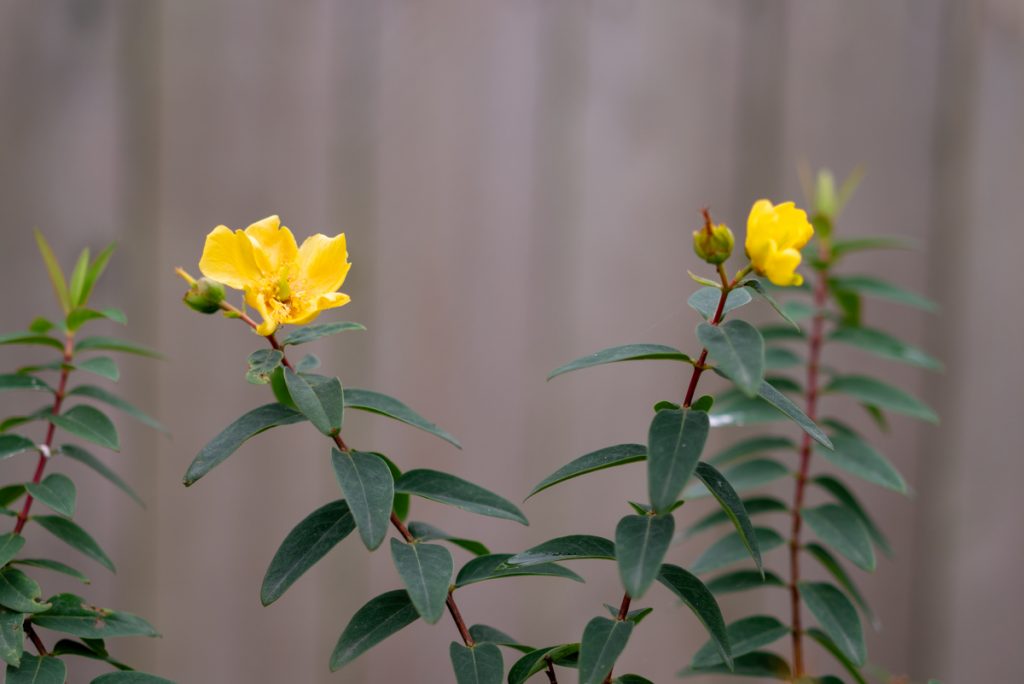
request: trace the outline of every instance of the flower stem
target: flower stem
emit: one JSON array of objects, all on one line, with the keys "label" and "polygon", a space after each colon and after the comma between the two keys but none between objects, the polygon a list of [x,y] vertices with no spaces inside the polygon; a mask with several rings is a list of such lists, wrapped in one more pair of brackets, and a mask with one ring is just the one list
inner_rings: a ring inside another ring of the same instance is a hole
[{"label": "flower stem", "polygon": [[39,656],[44,657],[48,655],[48,652],[44,644],[29,620],[24,621],[23,628],[26,634],[30,639],[35,647]]}]

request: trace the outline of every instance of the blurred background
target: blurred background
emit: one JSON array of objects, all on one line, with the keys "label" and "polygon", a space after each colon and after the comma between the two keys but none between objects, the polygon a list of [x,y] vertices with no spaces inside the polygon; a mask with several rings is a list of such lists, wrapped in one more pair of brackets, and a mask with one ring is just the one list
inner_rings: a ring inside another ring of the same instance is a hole
[{"label": "blurred background", "polygon": [[[345,421],[348,442],[387,453],[402,466],[449,469],[517,501],[554,468],[599,446],[643,440],[653,402],[680,396],[686,368],[654,363],[610,366],[544,383],[547,371],[577,356],[624,342],[658,342],[693,350],[697,315],[684,305],[697,264],[689,243],[703,205],[742,233],[748,208],[758,197],[801,200],[797,163],[831,167],[840,178],[862,164],[868,175],[838,226],[841,233],[898,235],[918,240],[920,251],[851,257],[846,270],[884,276],[941,302],[939,316],[872,301],[866,319],[942,357],[948,369],[937,377],[834,349],[830,361],[882,375],[927,399],[944,417],[937,429],[898,418],[877,443],[915,486],[911,500],[865,485],[857,491],[888,531],[899,556],[860,581],[884,623],[869,639],[870,659],[889,672],[953,683],[1020,681],[1014,654],[1024,633],[1019,571],[1024,560],[1022,374],[1018,357],[1024,329],[1016,270],[1024,253],[1019,207],[1024,178],[1024,5],[1018,0],[700,1],[247,1],[6,0],[0,4],[0,283],[4,332],[22,328],[38,313],[57,313],[30,231],[42,228],[67,268],[82,247],[120,246],[93,302],[127,310],[130,337],[160,348],[166,361],[124,360],[121,392],[166,422],[174,436],[166,439],[119,418],[124,450],[107,460],[145,495],[146,510],[78,466],[79,518],[120,565],[116,580],[94,565],[90,599],[149,617],[165,637],[113,644],[121,658],[184,683],[451,681],[447,644],[458,635],[446,618],[433,628],[417,622],[334,676],[327,672],[328,655],[349,617],[368,597],[399,586],[387,553],[367,554],[354,534],[270,608],[259,607],[259,582],[278,544],[302,516],[339,495],[323,440],[299,425],[261,435],[190,490],[179,483],[192,456],[228,421],[266,400],[266,390],[244,382],[245,356],[261,343],[239,323],[186,311],[174,265],[196,270],[205,234],[220,222],[236,228],[278,213],[298,236],[345,231],[354,267],[344,288],[353,303],[325,319],[361,320],[370,330],[321,341],[314,350],[345,383],[395,395],[461,438],[464,452],[400,424],[353,412]],[[416,501],[412,516],[510,552],[573,531],[610,536],[627,500],[645,496],[643,467],[627,467],[567,483],[525,503],[530,528]],[[577,564],[587,585],[531,577],[476,585],[460,592],[467,621],[493,624],[535,645],[577,640],[586,621],[622,594],[612,563]],[[659,607],[636,634],[618,668],[668,682],[706,637],[689,611],[652,594]],[[0,464],[3,482],[29,479],[35,459],[24,456]],[[675,563],[692,561],[710,539],[699,537],[671,551]],[[75,553],[35,533],[29,547],[70,559]],[[38,355],[0,348],[4,369]],[[732,620],[754,610],[729,598],[722,607]],[[758,593],[763,611],[783,607],[768,591]],[[738,436],[719,430],[708,450]]]}]

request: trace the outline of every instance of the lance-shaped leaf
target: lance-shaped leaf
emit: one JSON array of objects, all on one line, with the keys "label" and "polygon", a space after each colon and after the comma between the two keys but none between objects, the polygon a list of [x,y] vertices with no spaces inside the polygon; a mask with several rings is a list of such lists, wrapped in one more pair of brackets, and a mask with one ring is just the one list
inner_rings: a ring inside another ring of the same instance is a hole
[{"label": "lance-shaped leaf", "polygon": [[50,474],[38,483],[25,483],[26,490],[36,499],[62,515],[69,517],[74,513],[76,501],[76,489],[72,480],[63,474]]},{"label": "lance-shaped leaf", "polygon": [[[736,491],[745,491],[759,487],[791,474],[789,468],[777,460],[766,458],[758,458],[743,462],[727,470],[724,477]],[[687,500],[707,497],[710,493],[705,484],[695,483],[683,491],[683,498]]]},{"label": "lance-shaped leaf", "polygon": [[712,593],[695,575],[680,567],[664,563],[657,580],[679,597],[691,609],[710,635],[725,663],[731,666],[732,656],[725,622],[720,609]]},{"label": "lance-shaped leaf", "polygon": [[583,583],[583,578],[576,573],[555,563],[544,563],[527,566],[507,564],[513,554],[490,554],[471,559],[459,570],[455,582],[455,587],[461,587],[477,582],[494,579],[523,576],[543,576],[564,578]]},{"label": "lance-shaped leaf", "polygon": [[802,513],[807,523],[823,542],[837,551],[863,570],[872,571],[876,568],[876,561],[868,532],[856,515],[844,507],[837,504],[828,503],[814,508],[804,508]]},{"label": "lance-shaped leaf", "polygon": [[[708,321],[712,320],[719,304],[722,293],[720,289],[712,287],[702,287],[693,293],[688,300],[688,305],[700,313],[704,319]],[[723,317],[730,312],[751,302],[753,297],[744,289],[733,289],[728,295],[722,313]]]},{"label": "lance-shaped leaf", "polygon": [[709,579],[706,584],[707,588],[714,594],[722,594],[733,593],[768,586],[772,586],[785,588],[787,586],[778,575],[770,571],[759,572],[755,570],[742,569],[729,572]]},{"label": "lance-shaped leaf", "polygon": [[769,678],[787,682],[792,682],[791,670],[788,663],[782,658],[772,652],[755,651],[735,658],[731,667],[725,664],[715,665],[698,669],[688,667],[678,673],[679,677],[685,677],[700,674],[725,674],[734,676],[757,677]]},{"label": "lance-shaped leaf", "polygon": [[461,449],[461,445],[456,438],[433,423],[428,421],[399,400],[389,396],[369,390],[362,389],[346,388],[344,392],[344,401],[346,408],[358,409],[386,416],[433,434]]},{"label": "lance-shaped leaf", "polygon": [[804,545],[804,549],[826,569],[862,611],[867,619],[878,629],[880,625],[872,610],[849,575],[837,559],[824,547],[819,544],[812,542]]},{"label": "lance-shaped leaf", "polygon": [[809,610],[814,615],[822,629],[826,633],[845,656],[858,665],[864,665],[866,654],[862,627],[856,609],[842,591],[830,584],[822,583],[800,582],[798,586],[800,594]]},{"label": "lance-shaped leaf", "polygon": [[39,656],[26,653],[22,656],[19,667],[7,667],[6,684],[64,684],[67,677],[66,665],[61,659],[50,656]]},{"label": "lance-shaped leaf", "polygon": [[789,314],[771,295],[762,283],[754,278],[741,283],[743,287],[751,289],[759,295],[788,323],[793,326],[796,330],[800,330],[799,325]]},{"label": "lance-shaped leaf", "polygon": [[854,434],[836,431],[832,434],[833,450],[819,450],[820,454],[834,465],[867,481],[901,493],[908,493],[907,485],[903,477],[882,454]]},{"label": "lance-shaped leaf", "polygon": [[474,641],[482,643],[485,642],[514,649],[524,653],[532,652],[535,648],[523,644],[506,633],[496,628],[482,624],[475,624],[470,626],[468,630]]},{"label": "lance-shaped leaf", "polygon": [[646,446],[638,444],[620,444],[595,451],[584,455],[563,466],[547,477],[534,487],[526,498],[528,499],[543,490],[570,479],[589,473],[620,465],[641,461],[646,458],[647,450]]},{"label": "lance-shaped leaf", "polygon": [[33,376],[24,374],[13,373],[11,374],[0,374],[0,391],[22,390],[45,391],[52,391],[52,388],[40,379]]},{"label": "lance-shaped leaf", "polygon": [[24,545],[25,541],[22,535],[11,532],[0,536],[0,567],[6,565],[21,549]]},{"label": "lance-shaped leaf", "polygon": [[409,596],[421,617],[429,624],[435,624],[443,614],[454,567],[450,552],[443,546],[418,542],[406,543],[392,537],[391,542],[392,558]]},{"label": "lance-shaped leaf", "polygon": [[[768,645],[791,632],[790,628],[773,616],[763,615],[755,615],[738,620],[728,625],[727,630],[732,655],[735,659]],[[710,639],[695,653],[690,668],[699,669],[724,663],[716,643]]]},{"label": "lance-shaped leaf", "polygon": [[700,324],[697,329],[697,336],[702,345],[707,348],[711,359],[722,373],[735,383],[737,387],[750,397],[757,395],[764,376],[765,356],[763,339],[755,327],[743,320],[734,320],[715,326],[705,323]]},{"label": "lance-shaped leaf", "polygon": [[488,643],[480,643],[468,648],[453,641],[450,645],[450,656],[457,684],[502,684],[504,671],[503,666],[503,659],[500,651],[496,645]]},{"label": "lance-shaped leaf", "polygon": [[509,565],[527,566],[545,563],[585,559],[598,559],[615,560],[615,545],[612,541],[602,537],[591,535],[570,535],[553,539],[530,548],[513,556],[506,561]]},{"label": "lance-shaped leaf", "polygon": [[548,375],[548,380],[568,372],[595,366],[631,360],[652,360],[663,359],[680,361],[691,364],[692,359],[681,351],[668,346],[657,344],[630,344],[608,348],[572,361],[557,368]]},{"label": "lance-shaped leaf", "polygon": [[832,444],[828,436],[794,403],[774,386],[766,381],[760,384],[758,392],[759,397],[770,404],[792,420],[816,441],[828,449],[832,449]]},{"label": "lance-shaped leaf", "polygon": [[671,514],[662,515],[629,515],[620,520],[616,528],[615,549],[620,576],[627,593],[634,598],[641,598],[647,589],[657,576],[672,539],[674,531],[674,520]]},{"label": "lance-shaped leaf", "polygon": [[394,483],[390,470],[385,462],[376,454],[356,451],[344,453],[336,449],[332,449],[332,462],[337,480],[344,494],[364,544],[370,550],[376,549],[382,542],[386,535],[392,510],[394,495]]},{"label": "lance-shaped leaf", "polygon": [[0,434],[0,459],[5,459],[14,455],[28,451],[33,451],[37,450],[36,444],[31,440],[20,435],[8,434]]},{"label": "lance-shaped leaf", "polygon": [[0,572],[0,605],[10,610],[23,613],[36,613],[44,611],[50,608],[50,604],[40,600],[41,589],[37,582],[21,571],[12,567],[5,567]]},{"label": "lance-shaped leaf", "polygon": [[357,611],[342,633],[331,655],[330,664],[331,671],[336,671],[388,637],[416,621],[420,617],[405,590],[394,590],[373,598]]},{"label": "lance-shaped leaf", "polygon": [[145,673],[134,671],[122,671],[120,672],[112,672],[104,674],[92,680],[91,684],[176,684],[171,680]]},{"label": "lance-shaped leaf", "polygon": [[934,423],[938,423],[938,417],[935,411],[919,400],[900,389],[876,379],[860,375],[846,375],[836,377],[825,387],[824,392],[836,392],[846,394],[866,404]]},{"label": "lance-shaped leaf", "polygon": [[655,511],[662,512],[670,510],[696,466],[704,446],[709,430],[708,414],[702,411],[681,409],[658,411],[651,423],[648,436],[648,485],[650,500]]},{"label": "lance-shaped leaf", "polygon": [[868,250],[907,250],[916,248],[914,244],[904,239],[885,236],[867,236],[858,238],[836,239],[832,242],[831,249],[833,261],[852,252]]},{"label": "lance-shaped leaf", "polygon": [[[759,514],[775,512],[785,512],[789,510],[787,505],[780,500],[773,497],[751,497],[741,500],[748,517],[752,517]],[[730,516],[724,508],[721,510],[713,511],[702,518],[678,535],[680,540],[689,538],[700,532],[713,528],[719,525],[733,522]]]},{"label": "lance-shaped leaf", "polygon": [[93,538],[83,529],[71,520],[60,516],[34,516],[30,519],[39,524],[45,529],[72,547],[101,564],[112,572],[115,572],[115,567],[112,561]]},{"label": "lance-shaped leaf", "polygon": [[512,502],[477,485],[450,474],[428,469],[414,469],[403,474],[395,484],[395,491],[418,496],[482,515],[511,520],[527,525],[528,521],[519,509]]},{"label": "lance-shaped leaf", "polygon": [[407,527],[411,534],[419,541],[429,541],[436,540],[447,541],[477,556],[490,554],[488,547],[479,541],[452,535],[436,527],[419,521],[411,521]]},{"label": "lance-shaped leaf", "polygon": [[115,381],[119,380],[119,370],[115,362],[112,358],[104,356],[100,356],[81,361],[76,361],[72,367],[75,369],[89,372],[110,380]]},{"label": "lance-shaped leaf", "polygon": [[[829,636],[819,629],[811,628],[806,631],[807,635],[816,641],[838,661],[847,671],[857,684],[868,684],[866,679],[861,674],[858,666],[848,658]],[[823,680],[823,684],[829,684]]]},{"label": "lance-shaped leaf", "polygon": [[625,674],[614,679],[614,684],[654,684],[651,681],[639,675],[633,674]]},{"label": "lance-shaped leaf", "polygon": [[168,433],[167,429],[155,419],[133,405],[101,387],[90,385],[79,385],[68,392],[68,396],[78,396],[91,398],[105,403],[120,410],[146,425],[163,432]]},{"label": "lance-shaped leaf", "polygon": [[863,295],[910,306],[926,311],[933,311],[937,308],[934,302],[922,296],[892,284],[870,276],[837,276],[829,279],[829,288],[848,291]]},{"label": "lance-shaped leaf", "polygon": [[724,512],[732,522],[738,535],[754,561],[758,569],[763,571],[761,555],[757,537],[744,504],[728,481],[711,465],[702,462],[697,465],[695,472],[697,476],[718,502]]},{"label": "lance-shaped leaf", "polygon": [[634,626],[631,622],[622,620],[612,620],[601,617],[595,617],[586,625],[580,645],[579,668],[579,684],[601,684],[612,669],[616,661],[625,648]]},{"label": "lance-shaped leaf", "polygon": [[554,664],[566,665],[575,667],[580,647],[580,643],[571,643],[531,650],[514,664],[509,672],[507,680],[508,684],[522,684],[534,675],[546,669],[548,661]]},{"label": "lance-shaped leaf", "polygon": [[61,341],[49,336],[27,332],[16,332],[14,333],[0,334],[0,346],[7,345],[35,345],[48,346],[63,351],[64,345]]},{"label": "lance-shaped leaf", "polygon": [[160,353],[147,347],[132,342],[111,337],[99,336],[93,336],[78,340],[75,346],[78,352],[90,350],[97,351],[111,351],[127,353],[152,358],[163,358]]},{"label": "lance-shaped leaf", "polygon": [[860,519],[875,545],[887,555],[892,556],[892,550],[886,538],[851,491],[839,480],[831,476],[823,475],[815,478],[811,481],[833,495],[837,501]]},{"label": "lance-shaped leaf", "polygon": [[[719,539],[700,555],[691,567],[693,571],[698,574],[722,568],[747,557],[749,552],[738,531],[732,533]],[[754,527],[753,531],[757,539],[758,547],[762,554],[782,545],[785,541],[775,530],[765,527]]]},{"label": "lance-shaped leaf", "polygon": [[798,354],[787,348],[777,347],[766,347],[765,352],[765,366],[766,372],[801,366],[804,362],[803,358]]},{"label": "lance-shaped leaf", "polygon": [[47,559],[22,558],[10,562],[14,564],[45,569],[60,573],[74,578],[85,584],[90,584],[89,578],[75,568],[58,561]]},{"label": "lance-shaped leaf", "polygon": [[290,531],[275,554],[264,577],[261,589],[261,602],[265,606],[275,601],[301,576],[355,529],[355,522],[346,501],[336,500],[325,505],[312,512]]},{"label": "lance-shaped leaf", "polygon": [[850,345],[871,353],[881,358],[900,362],[932,370],[939,370],[944,366],[941,362],[920,349],[904,342],[882,331],[873,328],[844,326],[836,329],[829,336],[829,340],[839,342]]},{"label": "lance-shaped leaf", "polygon": [[341,382],[336,378],[329,378],[320,376],[301,375],[286,367],[283,372],[288,392],[298,408],[320,432],[326,435],[337,435],[342,425],[344,403]]},{"label": "lance-shaped leaf", "polygon": [[71,408],[61,414],[48,414],[44,417],[59,428],[103,447],[116,451],[120,450],[118,435],[115,427],[111,420],[100,411],[90,406],[79,405]]},{"label": "lance-shaped leaf", "polygon": [[82,325],[91,320],[102,319],[110,320],[123,325],[127,325],[127,318],[123,311],[115,308],[108,308],[100,310],[96,310],[83,307],[79,307],[70,312],[65,320],[65,325],[69,331],[74,332],[78,330]]},{"label": "lance-shaped leaf", "polygon": [[274,427],[296,423],[306,420],[302,413],[277,403],[263,405],[246,413],[227,427],[202,449],[191,464],[184,478],[184,485],[189,486],[205,475],[235,452],[245,441],[266,430]]},{"label": "lance-shaped leaf", "polygon": [[280,344],[283,346],[304,344],[331,335],[350,330],[366,330],[362,324],[352,322],[342,321],[319,324],[306,325],[296,329],[284,337]]},{"label": "lance-shaped leaf", "polygon": [[66,444],[60,447],[59,452],[70,459],[77,461],[92,469],[127,494],[141,506],[145,507],[143,501],[133,489],[113,470],[88,451],[76,445]]},{"label": "lance-shaped leaf", "polygon": [[24,637],[23,624],[26,616],[19,612],[11,612],[0,608],[0,660],[15,668],[19,667],[24,649]]},{"label": "lance-shaped leaf", "polygon": [[127,613],[100,608],[90,605],[84,598],[68,593],[62,593],[50,598],[51,608],[44,613],[33,616],[33,622],[41,627],[89,639],[100,639],[117,637],[140,636],[156,637],[160,634],[143,618]]}]

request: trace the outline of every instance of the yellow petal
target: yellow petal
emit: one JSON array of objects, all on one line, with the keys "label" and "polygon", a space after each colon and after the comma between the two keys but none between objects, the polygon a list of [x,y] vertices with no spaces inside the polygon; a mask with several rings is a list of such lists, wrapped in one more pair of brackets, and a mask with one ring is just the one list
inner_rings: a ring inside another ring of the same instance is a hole
[{"label": "yellow petal", "polygon": [[289,229],[280,225],[279,217],[275,215],[266,218],[251,225],[245,229],[245,234],[250,238],[254,245],[254,251],[257,263],[266,276],[276,275],[285,266],[295,261],[298,250],[294,237]]},{"label": "yellow petal", "polygon": [[220,282],[234,289],[244,289],[260,277],[260,271],[257,265],[250,240],[240,231],[234,232],[222,225],[217,227],[207,236],[199,266],[201,272],[207,277]]},{"label": "yellow petal", "polygon": [[772,252],[764,262],[764,273],[773,284],[780,286],[790,286],[802,283],[802,277],[794,272],[801,262],[801,256],[798,250],[790,248]]},{"label": "yellow petal", "polygon": [[272,334],[277,328],[279,323],[273,315],[263,294],[251,295],[247,293],[246,301],[251,306],[258,311],[262,319],[256,330],[259,335],[266,336]]},{"label": "yellow petal", "polygon": [[350,298],[347,294],[336,292],[321,295],[315,299],[312,303],[315,308],[311,312],[303,314],[285,322],[295,325],[303,325],[308,323],[315,319],[322,311],[333,308],[341,307],[350,302]]},{"label": "yellow petal", "polygon": [[345,234],[343,233],[331,238],[319,233],[307,238],[299,249],[297,261],[298,277],[304,292],[310,295],[320,295],[334,292],[342,285],[351,265],[348,261],[348,255]]}]

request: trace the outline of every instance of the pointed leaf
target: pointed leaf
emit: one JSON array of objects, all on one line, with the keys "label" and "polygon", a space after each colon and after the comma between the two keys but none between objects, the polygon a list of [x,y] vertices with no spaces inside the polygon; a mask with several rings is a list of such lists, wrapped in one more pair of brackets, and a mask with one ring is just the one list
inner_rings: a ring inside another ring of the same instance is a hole
[{"label": "pointed leaf", "polygon": [[[775,459],[761,458],[745,461],[725,471],[724,477],[730,484],[735,491],[745,491],[759,487],[791,474],[790,469]],[[695,483],[683,491],[683,498],[689,500],[705,497],[710,494],[706,486],[700,483]]]},{"label": "pointed leaf", "polygon": [[355,451],[345,453],[332,448],[332,462],[337,480],[344,494],[364,545],[371,550],[377,549],[386,535],[392,510],[394,495],[394,482],[389,468],[379,456],[371,453]]},{"label": "pointed leaf", "polygon": [[0,536],[0,567],[6,565],[21,549],[24,545],[25,541],[23,536],[12,532]]},{"label": "pointed leaf", "polygon": [[319,324],[307,325],[298,328],[285,336],[281,342],[281,346],[296,345],[304,344],[327,336],[350,330],[366,330],[362,324],[351,322],[343,321]]},{"label": "pointed leaf", "polygon": [[0,434],[0,459],[5,459],[14,455],[27,451],[37,451],[37,446],[33,441],[20,435],[8,434]]},{"label": "pointed leaf", "polygon": [[477,556],[490,554],[490,550],[482,543],[475,540],[454,536],[434,526],[418,521],[408,523],[408,530],[418,541],[429,541],[436,540],[447,541]]},{"label": "pointed leaf", "polygon": [[476,644],[472,647],[467,647],[452,641],[450,648],[450,656],[456,679],[457,684],[502,684],[504,671],[503,666],[503,659],[500,651],[496,645],[487,643]]},{"label": "pointed leaf", "polygon": [[657,412],[649,428],[648,443],[648,485],[650,500],[655,511],[662,512],[669,510],[674,504],[697,464],[709,431],[708,413],[685,409],[675,410],[665,410]]},{"label": "pointed leaf", "polygon": [[106,319],[123,325],[127,325],[127,318],[123,311],[113,308],[109,308],[101,310],[97,310],[81,307],[77,307],[68,314],[65,321],[65,325],[70,332],[75,332],[88,321],[99,319]]},{"label": "pointed leaf", "polygon": [[162,355],[158,352],[142,345],[112,337],[100,336],[93,336],[78,340],[75,346],[76,350],[80,352],[89,350],[100,351],[113,351],[126,353],[153,358],[162,358]]},{"label": "pointed leaf", "polygon": [[758,392],[764,377],[765,356],[763,339],[755,327],[743,320],[731,320],[716,327],[704,322],[697,327],[697,336],[702,345],[707,348],[711,359],[722,373],[735,383],[738,388],[749,396],[755,396]]},{"label": "pointed leaf", "polygon": [[433,423],[429,422],[406,405],[398,400],[383,394],[363,389],[345,388],[344,393],[344,403],[346,408],[358,409],[386,416],[433,434],[461,449],[461,445],[456,438]]},{"label": "pointed leaf", "polygon": [[527,566],[542,563],[558,562],[567,560],[596,559],[615,560],[615,545],[612,541],[602,537],[590,535],[570,535],[553,539],[530,548],[513,556],[506,561],[509,565]]},{"label": "pointed leaf", "polygon": [[534,675],[546,669],[549,660],[553,663],[570,660],[578,655],[580,644],[573,643],[531,650],[514,664],[509,672],[507,680],[508,684],[522,684]]},{"label": "pointed leaf", "polygon": [[49,610],[32,618],[33,623],[44,628],[62,632],[86,639],[98,639],[133,636],[158,637],[159,633],[143,618],[124,612],[95,607],[86,602],[83,598],[69,593],[62,593],[50,598],[52,606]]},{"label": "pointed leaf", "polygon": [[112,358],[105,356],[100,356],[77,362],[73,365],[74,369],[90,372],[107,379],[114,381],[119,380],[119,370],[115,362]]},{"label": "pointed leaf", "polygon": [[767,402],[791,419],[808,434],[814,439],[828,449],[833,447],[827,435],[788,398],[772,385],[766,381],[760,385],[758,393],[761,399]]},{"label": "pointed leaf", "polygon": [[719,653],[727,665],[732,665],[731,649],[724,619],[713,594],[695,575],[680,567],[665,563],[661,569],[658,580],[687,604],[703,625],[716,645]]},{"label": "pointed leaf", "polygon": [[116,572],[112,561],[92,537],[73,521],[59,516],[34,516],[30,519],[39,524],[45,529],[69,545],[102,565],[111,571]]},{"label": "pointed leaf", "polygon": [[26,653],[22,657],[18,668],[8,666],[6,680],[7,684],[64,684],[67,676],[66,667],[63,661],[58,658],[50,656],[42,657]]},{"label": "pointed leaf", "polygon": [[[688,305],[700,313],[704,319],[708,321],[712,320],[717,309],[722,292],[719,288],[703,287],[694,292],[688,299]],[[753,297],[744,289],[733,289],[728,295],[722,314],[723,319],[726,314],[751,302]]]},{"label": "pointed leaf", "polygon": [[36,613],[44,611],[50,608],[50,604],[40,600],[41,590],[37,582],[18,569],[9,566],[0,570],[0,605],[10,610],[22,613]]},{"label": "pointed leaf", "polygon": [[670,513],[665,515],[630,515],[621,519],[616,529],[615,548],[620,577],[627,592],[634,598],[641,598],[649,586],[657,577],[673,536],[674,530],[674,520]]},{"label": "pointed leaf", "polygon": [[477,582],[494,579],[523,576],[544,576],[564,578],[583,583],[583,579],[576,573],[555,563],[544,563],[527,566],[517,566],[507,564],[513,554],[491,554],[474,558],[469,561],[459,570],[455,582],[455,587],[461,587]]},{"label": "pointed leaf", "polygon": [[83,304],[87,303],[92,292],[94,285],[105,269],[108,262],[116,247],[116,243],[111,243],[99,253],[86,270],[80,292],[79,304]]},{"label": "pointed leaf", "polygon": [[171,680],[145,673],[134,671],[123,671],[121,672],[113,672],[104,674],[92,680],[91,684],[176,684]]},{"label": "pointed leaf", "polygon": [[[733,532],[714,543],[700,555],[691,567],[694,573],[698,574],[722,568],[747,557],[749,552],[738,532]],[[774,529],[763,527],[753,527],[760,551],[763,554],[783,544],[785,540]]]},{"label": "pointed leaf", "polygon": [[543,490],[570,479],[592,472],[645,459],[647,450],[644,445],[636,444],[620,444],[595,451],[580,457],[560,468],[536,485],[527,497],[528,499]]},{"label": "pointed leaf", "polygon": [[[759,514],[775,512],[785,512],[789,510],[787,505],[778,499],[771,497],[752,497],[742,500],[742,504],[749,518]],[[713,511],[702,518],[685,530],[679,535],[680,539],[688,539],[696,534],[726,523],[733,523],[725,508],[721,510]]]},{"label": "pointed leaf", "polygon": [[[640,624],[647,616],[653,612],[653,608],[648,607],[645,608],[629,611],[624,619],[631,622],[635,625]],[[606,603],[604,606],[611,617],[618,619],[619,612],[620,608]]]},{"label": "pointed leaf", "polygon": [[829,278],[829,288],[849,291],[862,295],[872,297],[906,305],[926,311],[933,311],[937,308],[935,303],[922,296],[876,278],[868,276],[845,276]]},{"label": "pointed leaf", "polygon": [[754,291],[764,299],[783,319],[797,330],[800,330],[799,325],[775,299],[771,295],[762,283],[754,278],[743,283],[741,285]]},{"label": "pointed leaf", "polygon": [[86,247],[81,253],[73,269],[68,283],[69,297],[70,304],[73,308],[81,305],[83,300],[83,290],[90,260],[90,251]]},{"label": "pointed leaf", "polygon": [[586,625],[580,645],[579,668],[579,684],[601,684],[611,671],[616,661],[625,648],[634,626],[631,622],[595,617]]},{"label": "pointed leaf", "polygon": [[47,559],[31,559],[23,558],[12,561],[12,564],[21,565],[46,569],[70,576],[80,581],[85,584],[90,584],[90,580],[81,572],[70,566],[58,561]]},{"label": "pointed leaf", "polygon": [[816,618],[823,631],[828,635],[844,655],[858,665],[863,665],[866,658],[864,639],[861,625],[856,609],[845,595],[838,589],[830,584],[822,583],[799,582],[799,590],[806,606]]},{"label": "pointed leaf", "polygon": [[832,639],[822,631],[814,628],[809,628],[806,633],[837,659],[858,684],[867,684],[866,679],[860,674],[859,667],[848,658],[838,647]]},{"label": "pointed leaf", "polygon": [[842,482],[830,476],[818,476],[811,481],[833,495],[837,501],[860,519],[875,545],[887,555],[892,556],[892,550],[887,539],[871,518],[857,499]]},{"label": "pointed leaf", "polygon": [[397,570],[405,585],[410,599],[420,615],[428,624],[435,624],[443,614],[454,567],[450,552],[444,546],[422,543],[406,543],[392,537],[391,542],[392,557]]},{"label": "pointed leaf", "polygon": [[65,345],[61,341],[49,336],[27,332],[17,332],[13,333],[0,334],[0,346],[7,345],[20,345],[18,344],[48,346],[63,351]]},{"label": "pointed leaf", "polygon": [[117,431],[111,420],[102,412],[90,406],[79,405],[71,408],[59,415],[49,414],[46,419],[61,429],[101,446],[118,452],[120,448]]},{"label": "pointed leaf", "polygon": [[827,339],[850,345],[869,352],[881,358],[906,363],[910,365],[933,370],[940,370],[944,366],[941,362],[918,348],[904,342],[880,330],[863,327],[852,327],[844,326],[834,330]]},{"label": "pointed leaf", "polygon": [[418,496],[482,515],[515,521],[527,525],[528,521],[519,509],[509,501],[477,485],[450,474],[428,469],[414,469],[403,474],[395,484],[395,491]]},{"label": "pointed leaf", "polygon": [[0,391],[5,391],[23,389],[38,391],[52,391],[52,388],[43,381],[33,376],[24,374],[13,373],[0,375]]},{"label": "pointed leaf", "polygon": [[331,671],[336,671],[388,637],[416,621],[419,616],[405,590],[394,590],[373,598],[357,611],[342,633],[331,655],[330,666]]},{"label": "pointed leaf", "polygon": [[475,624],[470,626],[468,630],[472,638],[477,642],[485,642],[514,649],[524,653],[532,652],[534,648],[522,644],[517,640],[499,629],[483,624]]},{"label": "pointed leaf", "polygon": [[101,387],[90,385],[79,385],[68,392],[67,396],[83,396],[101,401],[120,410],[146,425],[168,434],[167,428],[150,416],[133,405]]},{"label": "pointed leaf", "polygon": [[759,570],[763,570],[760,550],[754,530],[744,504],[728,481],[712,466],[704,462],[697,464],[696,475],[715,498],[735,527],[736,531],[744,545],[747,549]]},{"label": "pointed leaf", "polygon": [[[755,615],[735,621],[726,628],[733,657],[738,658],[770,644],[791,632],[790,628],[773,616],[763,615]],[[694,656],[690,667],[696,669],[723,664],[723,660],[714,641],[710,640],[701,647]]]},{"label": "pointed leaf", "polygon": [[568,372],[600,365],[632,360],[647,360],[666,359],[692,363],[690,357],[675,348],[658,344],[630,344],[608,348],[592,354],[577,359],[557,368],[548,375],[547,381]]},{"label": "pointed leaf", "polygon": [[714,594],[721,594],[732,593],[767,586],[787,587],[779,576],[772,572],[766,570],[763,574],[755,570],[747,570],[743,569],[725,573],[708,580],[706,586]]},{"label": "pointed leaf", "polygon": [[873,612],[854,583],[852,579],[837,559],[823,546],[813,542],[804,545],[804,549],[824,567],[847,593],[862,611],[867,619],[878,627],[877,620]]},{"label": "pointed leaf", "polygon": [[792,682],[792,676],[790,668],[787,662],[775,653],[756,651],[736,658],[731,668],[724,664],[710,666],[706,668],[696,669],[689,667],[679,672],[680,678],[698,674],[725,674],[733,676],[758,677],[770,678],[787,682]]},{"label": "pointed leaf", "polygon": [[34,230],[35,238],[41,255],[45,264],[52,285],[61,307],[65,314],[71,309],[71,300],[63,272],[46,239],[39,230]]},{"label": "pointed leaf", "polygon": [[92,469],[127,494],[141,506],[145,507],[144,502],[120,476],[95,456],[83,448],[70,444],[60,446],[59,452],[65,456],[81,463]]},{"label": "pointed leaf", "polygon": [[837,392],[849,395],[862,402],[884,409],[934,423],[938,423],[938,417],[935,411],[919,400],[900,389],[876,379],[859,375],[836,376],[825,388],[824,392]]},{"label": "pointed leaf", "polygon": [[841,432],[834,432],[832,438],[834,449],[830,451],[818,449],[818,452],[829,462],[842,469],[867,481],[901,493],[907,493],[907,485],[900,473],[878,452],[865,442],[855,435]]},{"label": "pointed leaf", "polygon": [[50,474],[38,483],[29,483],[25,485],[27,491],[36,499],[62,515],[69,517],[74,514],[76,499],[76,490],[73,481],[65,475],[59,474]]},{"label": "pointed leaf", "polygon": [[336,435],[342,426],[343,408],[343,396],[340,381],[336,378],[321,378],[316,381],[316,389],[313,385],[313,377],[297,374],[289,368],[284,368],[283,373],[288,392],[299,409],[319,431],[326,435]]}]

